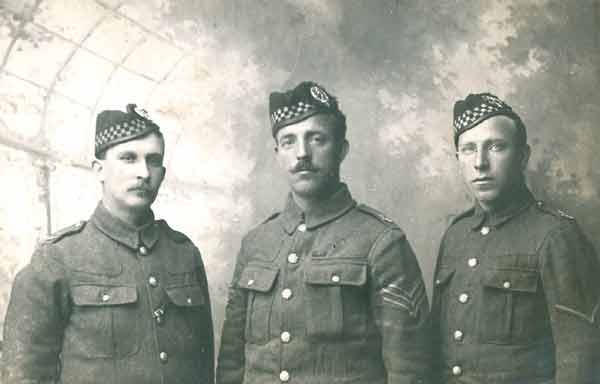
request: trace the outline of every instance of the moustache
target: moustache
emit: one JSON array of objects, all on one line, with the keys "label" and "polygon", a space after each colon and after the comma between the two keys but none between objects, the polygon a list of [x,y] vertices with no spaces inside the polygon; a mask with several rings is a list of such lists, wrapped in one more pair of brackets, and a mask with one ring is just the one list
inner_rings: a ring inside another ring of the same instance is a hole
[{"label": "moustache", "polygon": [[313,166],[310,160],[300,160],[291,170],[292,173],[296,173],[304,171],[308,171],[313,172],[317,171],[317,168]]}]

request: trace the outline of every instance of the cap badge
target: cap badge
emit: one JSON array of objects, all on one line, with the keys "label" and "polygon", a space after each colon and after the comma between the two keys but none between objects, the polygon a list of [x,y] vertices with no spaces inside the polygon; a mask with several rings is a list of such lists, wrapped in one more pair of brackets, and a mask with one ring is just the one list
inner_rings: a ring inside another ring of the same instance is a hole
[{"label": "cap badge", "polygon": [[140,116],[147,120],[152,120],[150,117],[148,113],[145,109],[135,106],[133,109],[134,112]]},{"label": "cap badge", "polygon": [[329,97],[327,93],[322,89],[316,85],[313,85],[310,89],[311,96],[315,99],[319,101],[324,104],[329,105]]}]

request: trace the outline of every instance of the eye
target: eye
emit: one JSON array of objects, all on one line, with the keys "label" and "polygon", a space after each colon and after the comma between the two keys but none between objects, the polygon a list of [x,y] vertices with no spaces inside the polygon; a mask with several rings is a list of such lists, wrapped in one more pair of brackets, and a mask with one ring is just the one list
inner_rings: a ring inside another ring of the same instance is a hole
[{"label": "eye", "polygon": [[136,156],[132,153],[125,152],[127,153],[122,153],[119,157],[119,159],[125,162],[130,163],[135,161],[136,160]]},{"label": "eye", "polygon": [[491,152],[501,152],[507,149],[508,146],[507,143],[503,142],[494,142],[489,145],[488,150]]},{"label": "eye", "polygon": [[464,156],[468,156],[472,155],[477,151],[475,145],[462,145],[464,146],[460,146],[458,150],[459,155]]},{"label": "eye", "polygon": [[284,137],[279,140],[279,147],[283,149],[289,149],[293,144],[293,139],[290,137]]}]

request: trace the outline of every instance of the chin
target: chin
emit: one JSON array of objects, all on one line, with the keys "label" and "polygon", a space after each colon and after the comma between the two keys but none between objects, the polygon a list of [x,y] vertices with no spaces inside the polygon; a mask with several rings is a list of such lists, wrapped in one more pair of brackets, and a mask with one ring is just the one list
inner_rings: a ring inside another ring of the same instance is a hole
[{"label": "chin", "polygon": [[474,195],[478,202],[482,203],[486,205],[494,205],[495,202],[499,200],[499,196],[497,192],[495,191],[479,191],[474,193]]},{"label": "chin", "polygon": [[148,209],[152,204],[154,200],[155,199],[149,198],[151,197],[145,198],[137,197],[139,198],[134,198],[130,199],[127,202],[127,206],[131,209],[137,211]]},{"label": "chin", "polygon": [[315,185],[315,183],[309,182],[298,182],[292,185],[292,189],[295,194],[302,197],[309,198],[313,198],[319,196],[322,190],[323,190],[323,186],[319,185]]}]

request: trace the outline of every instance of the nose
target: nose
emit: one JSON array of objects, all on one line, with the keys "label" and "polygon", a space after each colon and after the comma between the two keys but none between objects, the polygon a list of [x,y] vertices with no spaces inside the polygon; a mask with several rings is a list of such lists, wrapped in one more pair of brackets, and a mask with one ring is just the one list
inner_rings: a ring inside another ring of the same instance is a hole
[{"label": "nose", "polygon": [[296,148],[296,156],[298,160],[308,158],[310,155],[310,148],[306,140],[300,139],[302,140],[298,140]]},{"label": "nose", "polygon": [[150,177],[149,166],[146,160],[145,159],[137,162],[136,173],[137,178],[141,179],[146,180]]},{"label": "nose", "polygon": [[481,147],[482,148],[479,148],[475,154],[474,165],[475,169],[483,169],[489,166],[489,159],[488,152],[485,148]]}]

